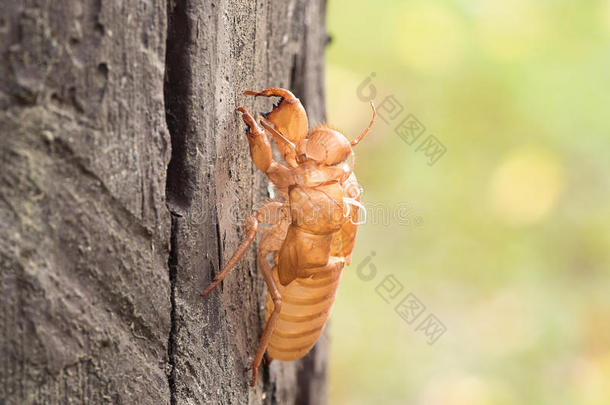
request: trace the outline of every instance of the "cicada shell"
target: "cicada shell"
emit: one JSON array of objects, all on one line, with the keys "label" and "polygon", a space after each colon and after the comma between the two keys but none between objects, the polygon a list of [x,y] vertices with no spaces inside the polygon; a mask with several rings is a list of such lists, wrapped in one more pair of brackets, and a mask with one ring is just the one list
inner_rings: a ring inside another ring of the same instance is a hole
[{"label": "cicada shell", "polygon": [[[290,91],[279,88],[269,88],[259,92],[247,91],[243,94],[281,98],[270,113],[266,114],[257,121],[242,107],[237,109],[247,126],[246,134],[253,162],[269,179],[279,191],[281,198],[267,203],[246,220],[247,236],[214,281],[201,295],[206,295],[215,288],[238,262],[253,242],[259,230],[263,230],[258,247],[257,263],[268,287],[266,302],[266,324],[252,363],[252,386],[256,383],[258,369],[266,350],[270,360],[290,361],[299,359],[309,352],[321,334],[330,314],[343,268],[351,262],[351,256],[364,207],[360,201],[360,189],[354,171],[354,148],[372,127],[376,115],[372,102],[373,116],[368,127],[355,139],[351,141],[336,129],[323,125],[309,129],[307,116],[301,103]],[[274,141],[284,160],[280,163],[273,158],[270,139]]]}]

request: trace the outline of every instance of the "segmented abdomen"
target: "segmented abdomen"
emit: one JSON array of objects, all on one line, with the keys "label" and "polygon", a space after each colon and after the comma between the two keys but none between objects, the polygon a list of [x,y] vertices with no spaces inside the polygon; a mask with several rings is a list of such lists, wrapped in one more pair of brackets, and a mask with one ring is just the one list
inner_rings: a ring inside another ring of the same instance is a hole
[{"label": "segmented abdomen", "polygon": [[[273,275],[281,295],[282,305],[277,325],[271,337],[267,350],[269,356],[274,359],[285,361],[291,361],[303,357],[313,346],[320,335],[329,316],[332,305],[334,301],[343,268],[341,264],[337,271],[305,278],[297,278],[285,286],[281,285],[278,279],[277,266],[273,267]],[[266,305],[266,320],[268,319],[274,307],[271,297],[267,292]],[[330,264],[334,261],[342,261],[342,258],[330,257]]]}]

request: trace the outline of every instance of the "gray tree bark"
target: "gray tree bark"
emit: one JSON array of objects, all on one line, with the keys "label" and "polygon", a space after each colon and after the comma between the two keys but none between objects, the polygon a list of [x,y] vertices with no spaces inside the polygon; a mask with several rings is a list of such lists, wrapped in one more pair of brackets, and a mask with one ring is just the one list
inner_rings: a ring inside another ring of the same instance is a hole
[{"label": "gray tree bark", "polygon": [[249,366],[264,325],[264,282],[255,265],[255,246],[217,290],[203,300],[199,295],[230,256],[244,235],[244,219],[267,198],[267,182],[250,160],[243,124],[233,110],[240,105],[254,112],[268,110],[273,101],[242,96],[242,91],[274,87],[290,88],[305,103],[312,125],[324,119],[323,52],[326,41],[323,0],[261,1],[126,0],[121,2],[32,0],[16,2],[0,1],[0,342],[0,404],[110,403],[131,404],[319,404],[325,402],[325,339],[301,362],[264,364],[256,388],[248,388]]}]

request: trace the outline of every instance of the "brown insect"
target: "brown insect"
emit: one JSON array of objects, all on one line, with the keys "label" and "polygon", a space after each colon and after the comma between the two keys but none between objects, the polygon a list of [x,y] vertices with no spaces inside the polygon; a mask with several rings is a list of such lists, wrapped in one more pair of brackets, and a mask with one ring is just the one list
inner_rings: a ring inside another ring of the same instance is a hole
[{"label": "brown insect", "polygon": [[[300,101],[290,91],[279,88],[269,88],[259,92],[247,91],[243,93],[249,95],[281,98],[272,111],[259,120],[261,127],[243,107],[237,108],[248,127],[247,134],[252,159],[257,168],[265,173],[278,190],[283,201],[277,200],[268,202],[246,220],[247,236],[212,283],[202,294],[204,296],[211,292],[240,260],[254,240],[260,224],[271,225],[263,230],[258,249],[257,262],[268,288],[266,303],[266,325],[251,366],[253,375],[251,385],[255,385],[259,366],[266,349],[270,360],[292,361],[300,358],[309,352],[322,332],[333,303],[344,264],[350,264],[358,225],[359,208],[364,208],[360,202],[360,190],[353,170],[354,156],[352,147],[358,144],[374,124],[375,110],[372,101],[373,116],[369,125],[360,136],[350,142],[342,133],[324,124],[309,130],[306,113]],[[272,137],[286,164],[275,161],[267,134]],[[273,268],[268,261],[268,254],[273,254]]]}]

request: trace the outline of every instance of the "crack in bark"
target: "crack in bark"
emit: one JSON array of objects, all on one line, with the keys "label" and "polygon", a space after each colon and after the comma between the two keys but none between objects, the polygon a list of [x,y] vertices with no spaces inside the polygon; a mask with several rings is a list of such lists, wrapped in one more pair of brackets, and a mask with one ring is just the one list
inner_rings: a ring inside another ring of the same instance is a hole
[{"label": "crack in bark", "polygon": [[171,211],[182,215],[190,207],[195,187],[194,182],[196,175],[188,155],[189,130],[188,109],[188,102],[190,98],[192,82],[191,62],[188,50],[188,40],[191,36],[191,22],[187,14],[189,6],[189,1],[181,1],[169,0],[167,7],[167,30],[165,70],[164,96],[167,126],[170,133],[172,151],[167,173],[166,193],[168,206]]},{"label": "crack in bark", "polygon": [[166,205],[171,214],[171,224],[170,247],[168,262],[168,267],[170,286],[170,299],[171,307],[170,320],[171,324],[167,347],[169,367],[168,374],[168,382],[170,393],[170,404],[175,405],[177,401],[176,392],[176,355],[175,357],[177,324],[176,317],[176,280],[178,261],[177,252],[178,246],[177,239],[178,219],[190,208],[194,187],[195,174],[187,156],[188,130],[188,108],[187,101],[190,95],[191,85],[190,59],[187,50],[191,27],[187,12],[189,5],[187,1],[169,0],[167,4],[167,32],[165,61],[164,96],[166,124],[170,135],[172,151],[171,158],[167,168],[166,187]]},{"label": "crack in bark", "polygon": [[172,214],[171,223],[170,249],[168,263],[170,287],[170,301],[171,305],[170,320],[171,324],[168,339],[168,360],[170,365],[170,369],[168,375],[168,381],[170,392],[170,404],[173,405],[177,404],[175,393],[176,393],[175,374],[175,358],[174,349],[175,343],[176,321],[175,287],[177,267],[177,255],[176,251],[177,245],[177,240],[176,229],[178,219]]},{"label": "crack in bark", "polygon": [[218,215],[216,217],[216,228],[215,226],[216,232],[217,247],[218,255],[218,267],[216,272],[217,274],[221,271],[222,267],[222,243],[220,227]]}]

